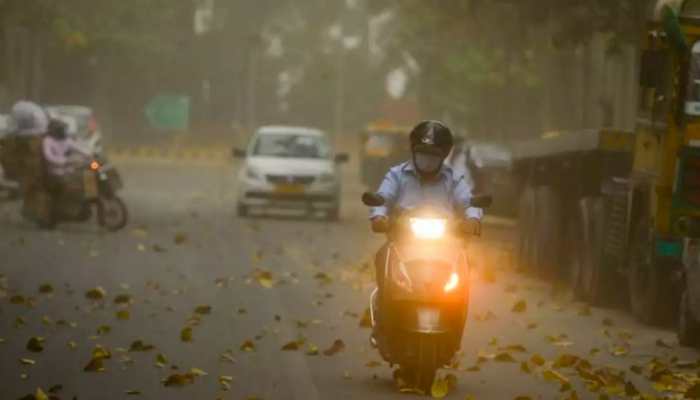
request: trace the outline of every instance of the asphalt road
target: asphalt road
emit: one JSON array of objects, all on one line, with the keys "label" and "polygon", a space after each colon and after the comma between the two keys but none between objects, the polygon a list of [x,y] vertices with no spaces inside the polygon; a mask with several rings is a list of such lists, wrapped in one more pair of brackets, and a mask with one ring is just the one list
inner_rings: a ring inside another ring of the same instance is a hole
[{"label": "asphalt road", "polygon": [[[393,387],[391,370],[368,344],[369,330],[358,325],[371,289],[371,273],[365,266],[382,239],[368,234],[364,211],[357,199],[362,189],[348,170],[342,221],[335,224],[292,217],[240,219],[235,216],[233,165],[158,161],[118,161],[127,186],[123,193],[131,212],[131,224],[121,233],[105,233],[92,224],[62,226],[54,232],[40,232],[19,217],[16,203],[0,203],[0,399],[14,399],[59,385],[56,396],[62,399],[382,399],[407,398]],[[698,379],[698,351],[679,347],[671,330],[640,325],[622,311],[590,308],[570,300],[570,295],[543,282],[514,272],[511,250],[513,228],[498,224],[487,226],[484,238],[471,246],[476,269],[472,275],[472,304],[459,367],[441,372],[458,378],[447,398],[512,399],[523,395],[535,399],[621,397],[634,398],[635,389],[660,398],[664,389],[677,396]],[[102,360],[103,372],[84,371],[97,345],[111,353],[111,358]],[[180,379],[181,387],[164,386],[163,378],[189,372],[193,379]],[[334,355],[322,354],[338,339],[345,347]],[[190,326],[191,341],[183,341],[183,328]],[[280,350],[288,342],[297,343],[298,350]],[[27,346],[31,337],[41,337],[44,341]],[[522,313],[512,310],[520,302]]]}]

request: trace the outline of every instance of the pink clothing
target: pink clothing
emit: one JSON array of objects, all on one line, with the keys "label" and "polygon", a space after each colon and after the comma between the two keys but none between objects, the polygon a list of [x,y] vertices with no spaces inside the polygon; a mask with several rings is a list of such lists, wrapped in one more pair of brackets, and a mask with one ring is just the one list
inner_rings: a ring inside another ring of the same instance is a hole
[{"label": "pink clothing", "polygon": [[63,176],[72,171],[72,169],[68,161],[68,153],[73,150],[78,152],[87,156],[89,155],[76,145],[75,141],[71,138],[67,138],[62,140],[57,139],[49,135],[47,135],[43,140],[42,147],[43,155],[47,163],[48,171],[51,175],[59,176]]}]

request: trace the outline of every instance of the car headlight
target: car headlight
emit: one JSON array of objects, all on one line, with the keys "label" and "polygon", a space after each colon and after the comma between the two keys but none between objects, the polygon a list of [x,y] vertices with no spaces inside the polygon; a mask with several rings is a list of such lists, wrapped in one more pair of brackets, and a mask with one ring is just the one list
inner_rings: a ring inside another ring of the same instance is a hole
[{"label": "car headlight", "polygon": [[335,175],[331,173],[324,173],[319,176],[318,181],[321,183],[327,184],[328,183],[333,183],[335,180]]},{"label": "car headlight", "polygon": [[420,239],[425,239],[434,240],[442,238],[446,231],[447,222],[445,219],[427,218],[411,218],[410,221],[411,230],[416,237]]},{"label": "car headlight", "polygon": [[251,167],[247,167],[246,170],[246,174],[247,178],[255,180],[262,180],[262,174],[257,170]]}]

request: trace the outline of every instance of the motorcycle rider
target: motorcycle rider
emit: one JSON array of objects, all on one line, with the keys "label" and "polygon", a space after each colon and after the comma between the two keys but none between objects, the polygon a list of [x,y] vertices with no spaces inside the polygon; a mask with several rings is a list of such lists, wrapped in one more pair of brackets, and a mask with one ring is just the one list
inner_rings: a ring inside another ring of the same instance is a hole
[{"label": "motorcycle rider", "polygon": [[[74,140],[67,135],[67,123],[56,119],[51,119],[49,123],[48,132],[44,138],[42,144],[42,152],[46,164],[47,182],[48,191],[50,195],[49,206],[49,213],[54,213],[57,207],[57,203],[67,184],[74,171],[74,167],[69,158],[69,153],[74,151],[86,157],[90,157],[90,153],[78,146]],[[49,219],[49,229],[55,219],[52,215]]]},{"label": "motorcycle rider", "polygon": [[[377,192],[386,201],[383,206],[372,208],[370,212],[371,228],[376,233],[387,233],[390,228],[390,216],[397,208],[408,209],[426,205],[446,213],[456,213],[462,217],[461,230],[465,232],[477,232],[484,210],[470,207],[471,189],[463,175],[458,175],[444,161],[453,149],[453,134],[444,123],[433,120],[425,120],[416,125],[410,133],[410,144],[412,159],[391,168],[386,175]],[[375,259],[375,270],[379,299],[383,283],[383,269],[388,250],[388,242],[378,252]],[[380,323],[375,323],[371,339],[374,345],[381,330]],[[382,303],[378,300],[375,305]]]}]

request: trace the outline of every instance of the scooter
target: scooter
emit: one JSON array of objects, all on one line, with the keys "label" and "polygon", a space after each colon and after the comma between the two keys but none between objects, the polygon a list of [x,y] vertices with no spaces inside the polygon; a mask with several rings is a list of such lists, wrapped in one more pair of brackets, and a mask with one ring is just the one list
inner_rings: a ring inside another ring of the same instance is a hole
[{"label": "scooter", "polygon": [[120,175],[114,167],[103,159],[93,158],[89,163],[81,168],[82,172],[72,186],[78,186],[71,188],[63,188],[58,198],[54,199],[52,208],[48,214],[48,221],[40,221],[40,225],[44,225],[50,228],[61,222],[87,222],[93,216],[93,207],[97,212],[97,221],[100,226],[112,232],[122,229],[128,223],[128,211],[124,202],[116,193],[124,186]]},{"label": "scooter", "polygon": [[[450,364],[461,345],[461,339],[467,318],[469,302],[469,267],[465,251],[466,235],[461,231],[459,222],[453,215],[443,215],[429,208],[400,210],[390,218],[391,229],[387,232],[388,246],[383,268],[383,279],[378,279],[382,286],[373,291],[370,298],[370,318],[373,330],[379,334],[371,340],[384,359],[392,366],[399,365],[398,376],[411,388],[426,394],[430,393],[437,369]],[[361,199],[366,206],[375,207],[383,205],[386,201],[376,193],[365,193]],[[475,207],[486,208],[491,204],[491,196],[475,196],[470,204]]]}]

